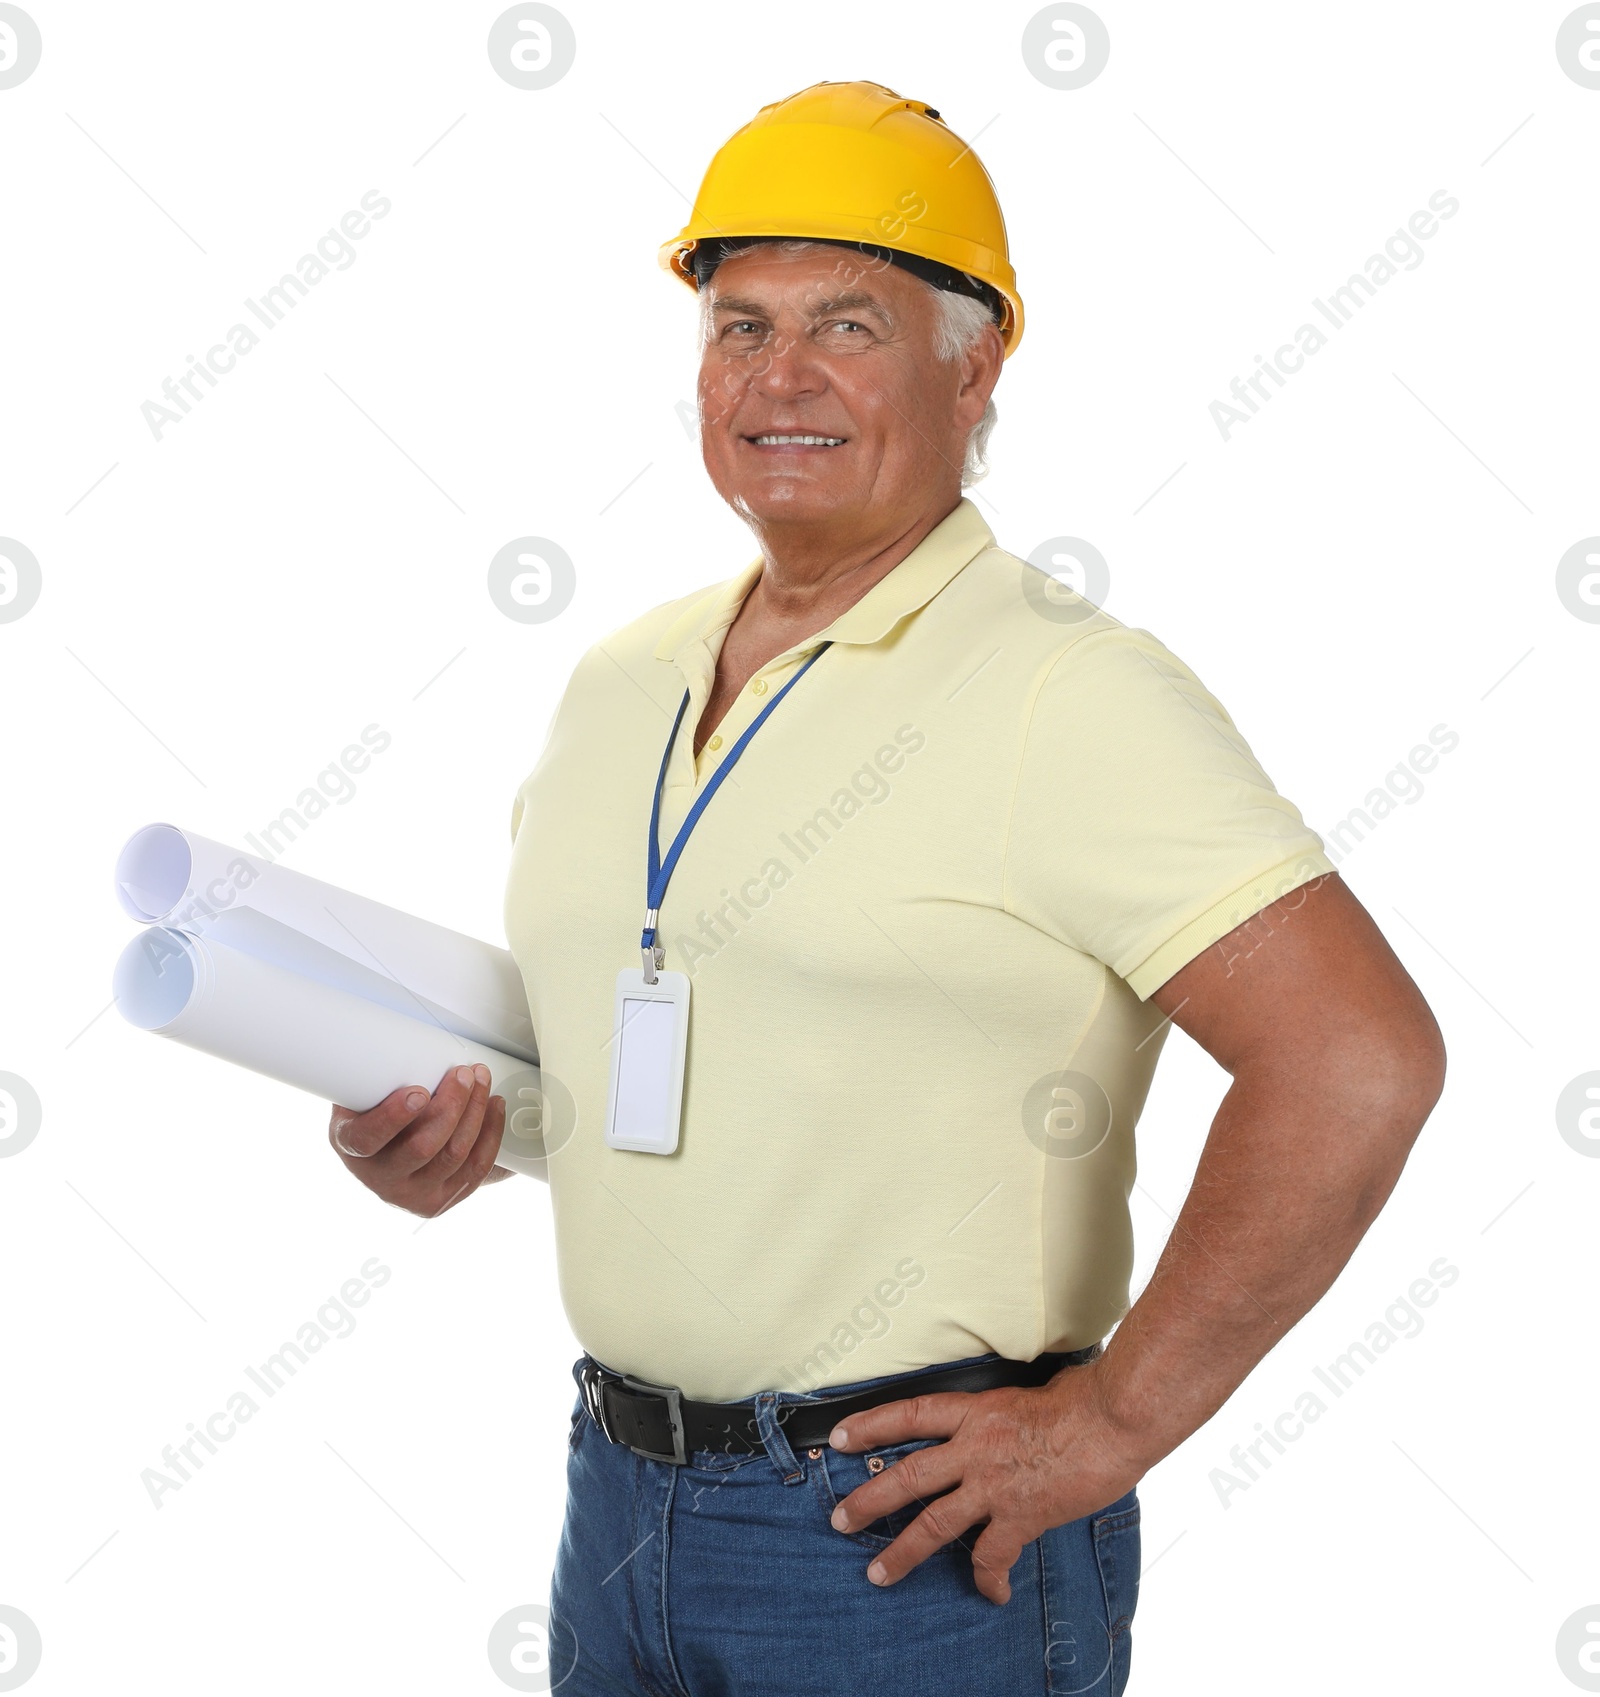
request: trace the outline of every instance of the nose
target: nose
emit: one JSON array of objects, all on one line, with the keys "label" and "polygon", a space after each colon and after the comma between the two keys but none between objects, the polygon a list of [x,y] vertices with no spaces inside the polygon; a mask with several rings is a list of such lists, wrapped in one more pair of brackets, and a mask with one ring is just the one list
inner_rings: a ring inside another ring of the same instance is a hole
[{"label": "nose", "polygon": [[784,400],[819,393],[827,386],[821,363],[808,339],[776,329],[765,347],[752,356],[751,386],[761,395]]}]

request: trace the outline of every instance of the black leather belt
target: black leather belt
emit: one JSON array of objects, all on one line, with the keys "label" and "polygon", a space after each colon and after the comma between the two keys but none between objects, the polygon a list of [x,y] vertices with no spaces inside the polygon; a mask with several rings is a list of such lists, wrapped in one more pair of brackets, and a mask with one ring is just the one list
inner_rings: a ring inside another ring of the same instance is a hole
[{"label": "black leather belt", "polygon": [[[683,1466],[695,1452],[754,1453],[764,1448],[757,1426],[754,1402],[701,1402],[685,1398],[677,1387],[657,1385],[607,1368],[585,1353],[578,1372],[585,1406],[603,1436],[649,1459]],[[914,1372],[869,1390],[802,1403],[781,1403],[774,1413],[792,1448],[821,1447],[841,1419],[874,1406],[915,1395],[954,1392],[973,1393],[1005,1386],[1036,1387],[1046,1383],[1062,1368],[1084,1364],[1102,1353],[1099,1342],[1077,1351],[1047,1353],[1030,1362],[996,1359],[957,1367]]]}]

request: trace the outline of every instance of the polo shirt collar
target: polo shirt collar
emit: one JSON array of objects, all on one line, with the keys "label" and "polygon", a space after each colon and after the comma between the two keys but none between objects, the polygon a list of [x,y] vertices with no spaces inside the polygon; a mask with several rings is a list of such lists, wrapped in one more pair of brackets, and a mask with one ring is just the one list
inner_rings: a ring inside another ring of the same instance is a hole
[{"label": "polo shirt collar", "polygon": [[[898,623],[925,605],[978,555],[995,544],[994,536],[970,497],[966,497],[892,570],[826,628],[795,647],[794,653],[824,642],[870,644],[883,639]],[[708,643],[729,627],[761,572],[763,563],[759,558],[730,580],[696,601],[666,630],[653,652],[657,659],[675,661],[693,644]]]}]

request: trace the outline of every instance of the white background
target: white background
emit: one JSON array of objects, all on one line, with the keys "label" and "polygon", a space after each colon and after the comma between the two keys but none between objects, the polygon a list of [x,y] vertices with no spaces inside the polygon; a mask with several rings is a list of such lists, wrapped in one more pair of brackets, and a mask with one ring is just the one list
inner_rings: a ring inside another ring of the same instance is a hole
[{"label": "white background", "polygon": [[[1143,1481],[1145,1563],[1132,1692],[1573,1692],[1555,1657],[1560,1624],[1600,1600],[1593,1459],[1594,1218],[1600,1167],[1557,1134],[1557,1094],[1600,1061],[1592,986],[1596,626],[1557,598],[1557,559],[1598,531],[1594,191],[1600,97],[1562,72],[1554,41],[1568,4],[1103,5],[1111,62],[1085,89],[1046,87],[1020,51],[1032,5],[814,8],[563,4],[578,39],[571,73],[531,93],[496,76],[485,47],[499,5],[127,6],[28,0],[44,42],[40,68],[0,96],[5,228],[1,528],[40,560],[39,603],[0,632],[5,804],[0,1063],[39,1092],[43,1130],[0,1168],[1,1595],[44,1635],[35,1690],[499,1692],[486,1635],[507,1608],[544,1599],[560,1521],[573,1343],[555,1289],[547,1190],[518,1178],[423,1226],[360,1190],[329,1150],[321,1104],[127,1028],[109,1008],[109,967],[129,932],[109,876],[124,836],[158,818],[234,843],[280,814],[372,722],[394,740],[283,862],[498,942],[511,796],[537,758],[562,683],[587,644],[649,606],[735,572],[755,550],[708,484],[677,407],[694,395],[694,300],[656,267],[714,148],[760,106],[820,79],[872,78],[933,104],[980,151],[1005,203],[1028,329],[1002,377],[983,516],[1016,554],[1059,534],[1089,538],[1111,564],[1107,610],[1165,640],[1221,696],[1277,784],[1325,834],[1442,723],[1460,744],[1340,865],[1431,1000],[1450,1046],[1450,1083],[1394,1197],[1332,1291],[1207,1426]],[[338,1338],[158,1510],[140,1479],[373,1255],[393,1276]],[[1224,442],[1207,409],[1442,188],[1461,208],[1250,424]],[[355,252],[158,442],[139,411],[373,188],[393,203]],[[1149,1277],[1226,1079],[1175,1034],[1141,1128],[1138,1285]],[[1442,1255],[1460,1276],[1405,1338],[1225,1508],[1211,1478]],[[576,563],[576,597],[550,624],[512,622],[485,592],[489,558],[526,534],[556,539]]]}]

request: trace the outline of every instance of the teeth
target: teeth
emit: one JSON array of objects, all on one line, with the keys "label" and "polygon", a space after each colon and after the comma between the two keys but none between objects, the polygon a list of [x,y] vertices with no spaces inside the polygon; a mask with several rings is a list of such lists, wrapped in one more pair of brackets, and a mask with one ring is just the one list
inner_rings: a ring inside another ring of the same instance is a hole
[{"label": "teeth", "polygon": [[794,435],[771,434],[759,436],[754,439],[758,445],[777,445],[792,444],[833,446],[842,444],[845,439],[811,435]]}]

